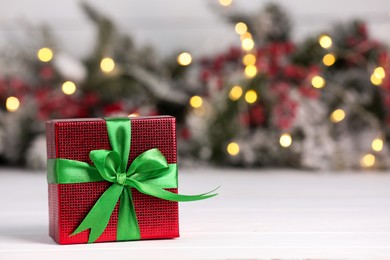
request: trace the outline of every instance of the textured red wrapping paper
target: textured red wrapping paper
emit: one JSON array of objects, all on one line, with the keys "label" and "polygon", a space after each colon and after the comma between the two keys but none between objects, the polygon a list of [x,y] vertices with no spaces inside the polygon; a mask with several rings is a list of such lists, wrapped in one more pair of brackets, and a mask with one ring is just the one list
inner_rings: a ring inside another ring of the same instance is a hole
[{"label": "textured red wrapping paper", "polygon": [[[49,202],[49,234],[58,244],[88,243],[89,230],[73,236],[69,236],[77,227],[105,190],[109,187],[110,183],[106,182],[94,182],[92,183],[66,184],[49,184],[48,190]],[[53,120],[47,122],[47,158],[60,158],[81,161],[92,164],[89,158],[89,151],[101,149],[111,150],[106,127],[106,122],[102,119],[83,119]],[[140,154],[149,149],[158,148],[166,158],[168,163],[177,163],[175,117],[161,116],[159,117],[141,117],[131,118],[131,143],[129,159],[129,164]],[[133,199],[142,239],[174,238],[179,236],[178,217],[178,203],[164,200],[142,194],[132,188]],[[118,208],[118,202],[105,231],[96,242],[116,241],[116,232]],[[176,194],[178,189],[168,189]]]}]

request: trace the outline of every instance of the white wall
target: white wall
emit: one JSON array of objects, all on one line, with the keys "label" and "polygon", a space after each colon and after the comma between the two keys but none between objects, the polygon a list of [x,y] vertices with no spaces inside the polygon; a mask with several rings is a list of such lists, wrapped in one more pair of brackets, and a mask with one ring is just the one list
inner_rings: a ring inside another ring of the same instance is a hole
[{"label": "white wall", "polygon": [[[198,55],[212,53],[226,46],[238,43],[238,38],[235,34],[232,26],[224,22],[209,5],[219,0],[131,0],[88,0],[92,4],[111,17],[118,25],[121,31],[133,35],[137,44],[150,44],[156,47],[162,55],[167,55],[179,49],[186,49]],[[75,0],[58,1],[44,0],[36,0],[32,1],[24,0],[0,0],[0,43],[6,42],[14,34],[20,31],[19,21],[25,20],[32,24],[48,23],[55,32],[62,47],[73,55],[83,57],[93,45],[94,35],[93,28],[84,15],[79,6],[79,1]],[[277,1],[284,5],[290,12],[295,23],[294,36],[298,40],[312,32],[328,28],[333,22],[353,18],[360,18],[367,21],[372,35],[377,38],[390,43],[390,0],[346,0],[342,1],[338,0],[317,1],[313,0]],[[268,1],[234,0],[234,8],[255,11]]]}]

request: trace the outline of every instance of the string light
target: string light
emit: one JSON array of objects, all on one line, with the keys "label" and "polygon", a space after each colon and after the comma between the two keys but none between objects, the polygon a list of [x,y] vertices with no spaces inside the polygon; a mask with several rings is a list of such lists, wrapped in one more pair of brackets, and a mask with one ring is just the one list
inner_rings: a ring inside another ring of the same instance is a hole
[{"label": "string light", "polygon": [[374,151],[378,152],[382,151],[383,147],[383,140],[380,138],[375,138],[373,141],[371,146]]},{"label": "string light", "polygon": [[37,53],[37,56],[40,61],[44,62],[48,62],[52,60],[53,56],[53,51],[49,48],[45,47],[40,49],[39,49]]},{"label": "string light", "polygon": [[242,48],[247,51],[248,51],[252,50],[254,46],[254,42],[253,39],[249,38],[245,38],[242,42]]},{"label": "string light", "polygon": [[327,66],[331,66],[335,63],[336,59],[335,55],[330,53],[328,54],[327,54],[323,57],[323,61],[322,59],[324,65]]},{"label": "string light", "polygon": [[240,22],[235,25],[235,30],[237,34],[241,35],[245,33],[246,33],[248,28],[246,24],[242,22]]},{"label": "string light", "polygon": [[324,87],[325,86],[325,82],[324,78],[323,78],[320,76],[315,76],[311,79],[311,83],[314,88],[318,88],[319,89]]},{"label": "string light", "polygon": [[345,113],[344,110],[340,109],[336,109],[336,110],[332,112],[330,116],[330,120],[334,123],[338,123],[342,121],[345,117]]},{"label": "string light", "polygon": [[235,85],[237,86],[233,86],[229,93],[229,98],[233,101],[235,101],[239,99],[242,95],[243,91],[241,86]]},{"label": "string light", "polygon": [[255,90],[248,90],[245,95],[245,99],[247,103],[251,104],[256,102],[258,97],[257,94]]},{"label": "string light", "polygon": [[229,143],[227,147],[227,151],[230,155],[235,156],[240,152],[240,148],[238,144],[236,142],[233,142]]},{"label": "string light", "polygon": [[280,136],[279,141],[279,142],[282,147],[287,148],[291,146],[292,142],[292,138],[290,134],[288,133],[284,133]]},{"label": "string light", "polygon": [[221,5],[226,7],[231,5],[232,4],[232,0],[219,0],[220,5]]},{"label": "string light", "polygon": [[365,168],[372,167],[375,163],[376,159],[374,155],[372,154],[367,154],[363,156],[360,161],[361,166]]},{"label": "string light", "polygon": [[192,96],[189,102],[190,104],[193,108],[198,108],[202,106],[203,101],[201,97],[199,96],[193,96],[193,98]]},{"label": "string light", "polygon": [[376,86],[378,86],[382,84],[382,79],[377,77],[375,73],[373,73],[370,78],[371,83]]},{"label": "string light", "polygon": [[182,66],[187,66],[191,64],[192,60],[192,56],[187,52],[183,52],[178,55],[177,60],[178,64]]},{"label": "string light", "polygon": [[74,82],[70,81],[67,81],[63,83],[62,88],[63,93],[67,95],[71,95],[75,93],[76,89],[76,86]]},{"label": "string light", "polygon": [[321,47],[325,49],[327,49],[331,47],[332,45],[332,40],[330,36],[324,34],[320,36],[318,41]]},{"label": "string light", "polygon": [[243,41],[243,40],[248,38],[252,39],[252,35],[248,32],[245,33],[241,35],[240,36],[240,40]]},{"label": "string light", "polygon": [[129,113],[128,117],[136,117],[140,116],[140,114],[135,112],[130,114]]},{"label": "string light", "polygon": [[250,66],[246,66],[245,69],[245,75],[250,78],[254,77],[254,75],[255,77],[257,73],[257,69],[256,66],[252,65],[248,65]]},{"label": "string light", "polygon": [[256,61],[256,56],[253,54],[247,54],[243,57],[242,61],[245,66],[254,65],[255,65]]},{"label": "string light", "polygon": [[386,78],[385,77],[385,71],[383,67],[379,67],[375,68],[375,69],[373,73],[375,76],[376,77],[380,79]]},{"label": "string light", "polygon": [[105,73],[109,73],[113,71],[115,67],[115,63],[113,59],[109,57],[106,57],[101,60],[100,66],[101,70]]},{"label": "string light", "polygon": [[11,96],[6,99],[6,108],[9,112],[13,112],[17,111],[20,105],[20,103],[19,99],[13,96]]}]

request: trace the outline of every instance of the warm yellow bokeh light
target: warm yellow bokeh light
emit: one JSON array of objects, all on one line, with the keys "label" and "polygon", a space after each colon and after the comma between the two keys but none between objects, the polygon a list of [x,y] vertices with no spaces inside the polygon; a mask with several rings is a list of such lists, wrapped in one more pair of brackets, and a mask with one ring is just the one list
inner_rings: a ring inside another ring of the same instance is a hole
[{"label": "warm yellow bokeh light", "polygon": [[376,86],[378,86],[382,84],[382,79],[377,77],[375,73],[373,73],[370,78],[371,83]]},{"label": "warm yellow bokeh light", "polygon": [[285,148],[289,147],[290,145],[291,147],[292,142],[292,138],[290,134],[288,133],[284,133],[280,136],[279,141],[280,145]]},{"label": "warm yellow bokeh light", "polygon": [[246,24],[242,22],[240,22],[235,25],[235,30],[237,34],[241,35],[245,33],[246,33],[248,28]]},{"label": "warm yellow bokeh light", "polygon": [[245,66],[254,65],[255,65],[256,61],[256,56],[253,54],[247,54],[243,57],[242,61]]},{"label": "warm yellow bokeh light", "polygon": [[101,60],[100,66],[101,70],[105,73],[109,73],[113,71],[115,67],[115,63],[113,59],[109,57],[106,57]]},{"label": "warm yellow bokeh light", "polygon": [[374,139],[371,146],[374,151],[378,152],[382,151],[383,147],[383,140],[381,138],[377,138],[375,139]]},{"label": "warm yellow bokeh light", "polygon": [[187,52],[182,52],[184,53],[180,53],[177,57],[177,61],[179,65],[183,66],[187,66],[191,64],[192,60],[192,56]]},{"label": "warm yellow bokeh light", "polygon": [[240,149],[239,145],[235,142],[230,142],[232,143],[229,143],[227,147],[227,151],[230,155],[234,156],[238,154],[240,150]]},{"label": "warm yellow bokeh light", "polygon": [[327,54],[323,57],[323,61],[322,59],[324,65],[328,66],[332,66],[335,63],[336,59],[335,55],[330,53],[328,54]]},{"label": "warm yellow bokeh light", "polygon": [[74,82],[70,81],[67,81],[63,83],[62,88],[63,93],[67,95],[71,95],[75,93],[76,89],[76,86]]},{"label": "warm yellow bokeh light", "polygon": [[13,96],[11,96],[6,99],[6,107],[7,111],[13,112],[18,110],[19,106],[20,106],[20,102],[19,99]]},{"label": "warm yellow bokeh light", "polygon": [[334,123],[336,123],[340,122],[345,118],[345,114],[344,110],[340,109],[336,109],[336,110],[332,112],[330,116],[330,120]]},{"label": "warm yellow bokeh light", "polygon": [[45,62],[50,62],[48,61],[52,60],[53,56],[53,51],[49,48],[44,47],[44,48],[39,49],[37,53],[37,56],[40,61]]},{"label": "warm yellow bokeh light", "polygon": [[255,77],[257,73],[257,69],[256,66],[252,65],[248,65],[250,66],[246,66],[245,69],[245,75],[250,78],[254,77],[254,75]]},{"label": "warm yellow bokeh light", "polygon": [[242,40],[242,48],[247,51],[248,51],[252,50],[254,46],[254,42],[253,39],[249,38],[244,38],[246,39]]},{"label": "warm yellow bokeh light", "polygon": [[140,116],[140,114],[135,112],[133,113],[128,115],[128,117],[136,117]]},{"label": "warm yellow bokeh light", "polygon": [[233,101],[235,101],[239,99],[242,95],[243,91],[241,86],[235,85],[237,86],[233,86],[229,93],[229,98]]},{"label": "warm yellow bokeh light", "polygon": [[374,74],[376,78],[382,79],[385,78],[385,71],[383,67],[379,67],[375,68],[375,69],[373,73]]},{"label": "warm yellow bokeh light", "polygon": [[365,168],[370,167],[371,167],[375,164],[375,160],[376,160],[374,155],[372,154],[367,154],[363,156],[360,161],[361,166]]},{"label": "warm yellow bokeh light", "polygon": [[240,36],[240,40],[243,41],[243,40],[248,38],[252,39],[252,37],[251,33],[247,32],[241,35]]},{"label": "warm yellow bokeh light", "polygon": [[324,78],[323,78],[320,76],[314,76],[311,81],[312,86],[315,88],[323,88],[325,86],[325,82]]},{"label": "warm yellow bokeh light", "polygon": [[318,40],[321,47],[325,49],[327,49],[331,47],[332,45],[332,40],[330,36],[323,34],[325,35],[321,35]]},{"label": "warm yellow bokeh light", "polygon": [[251,104],[257,101],[257,97],[258,98],[257,94],[255,90],[248,90],[245,95],[245,101],[250,104]]},{"label": "warm yellow bokeh light", "polygon": [[232,4],[232,0],[219,0],[219,4],[226,7],[231,5]]},{"label": "warm yellow bokeh light", "polygon": [[199,96],[193,96],[193,98],[192,96],[189,102],[190,104],[193,108],[198,108],[202,106],[203,101],[201,97]]}]

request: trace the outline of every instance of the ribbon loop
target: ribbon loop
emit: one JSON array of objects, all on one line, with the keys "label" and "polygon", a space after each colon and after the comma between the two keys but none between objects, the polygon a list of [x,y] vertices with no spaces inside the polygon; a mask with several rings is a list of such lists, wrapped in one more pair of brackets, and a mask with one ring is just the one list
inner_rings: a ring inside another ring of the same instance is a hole
[{"label": "ribbon loop", "polygon": [[99,173],[105,180],[111,182],[115,182],[116,180],[116,174],[120,169],[120,160],[119,155],[118,153],[114,151],[104,150],[94,150],[90,152],[90,158],[92,162],[93,162]]},{"label": "ribbon loop", "polygon": [[131,164],[128,170],[129,175],[136,179],[140,181],[154,178],[158,178],[162,174],[160,170],[166,169],[168,168],[168,164],[163,154],[157,149],[153,148],[144,152],[138,156],[134,160]]}]

